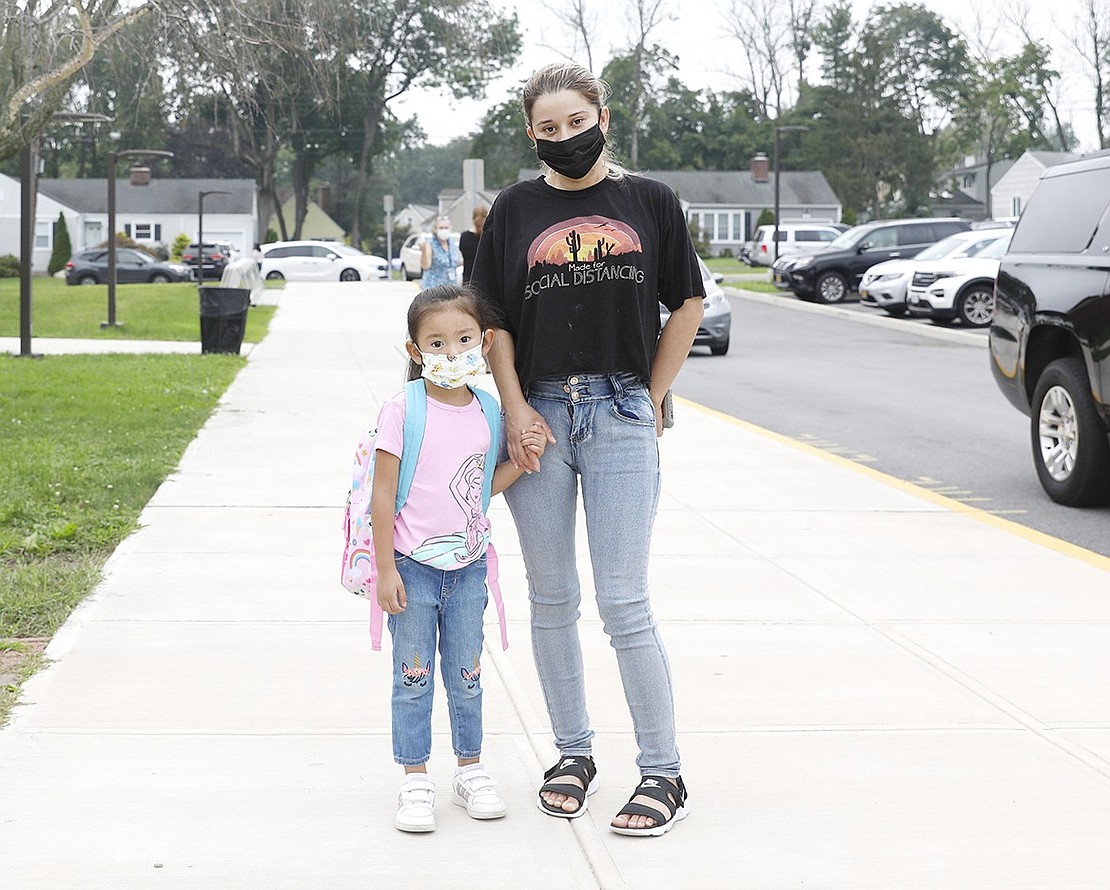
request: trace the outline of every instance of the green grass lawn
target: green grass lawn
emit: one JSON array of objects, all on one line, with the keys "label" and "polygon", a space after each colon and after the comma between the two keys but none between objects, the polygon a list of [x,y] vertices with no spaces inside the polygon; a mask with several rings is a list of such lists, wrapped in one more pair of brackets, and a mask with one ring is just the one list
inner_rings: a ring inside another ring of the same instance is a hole
[{"label": "green grass lawn", "polygon": [[[99,324],[107,320],[107,285],[69,286],[61,279],[38,276],[33,279],[32,292],[33,336],[48,338],[72,338],[200,341],[197,289],[194,284],[120,284],[116,290],[116,319],[123,327],[102,330]],[[17,337],[20,333],[20,292],[18,279],[0,279],[0,336]],[[245,342],[258,342],[264,337],[275,310],[274,306],[256,306],[249,310],[245,336]]]},{"label": "green grass lawn", "polygon": [[765,272],[764,278],[759,280],[750,280],[726,282],[726,286],[733,286],[742,289],[764,293],[775,294],[793,298],[792,292],[778,289],[772,282],[765,280]]},{"label": "green grass lawn", "polygon": [[[0,650],[19,647],[18,638],[49,637],[97,583],[105,559],[135,526],[140,512],[164,478],[177,465],[184,450],[246,360],[236,355],[121,355],[52,356],[37,361],[0,356]],[[0,687],[0,723],[4,719],[21,679],[36,663],[33,655],[16,670],[17,682]]]}]

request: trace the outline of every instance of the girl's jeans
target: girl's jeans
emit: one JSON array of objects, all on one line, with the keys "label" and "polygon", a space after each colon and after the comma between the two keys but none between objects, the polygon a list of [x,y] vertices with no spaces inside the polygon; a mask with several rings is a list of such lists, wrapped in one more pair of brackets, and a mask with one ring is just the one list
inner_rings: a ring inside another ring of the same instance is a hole
[{"label": "girl's jeans", "polygon": [[664,647],[650,608],[647,579],[650,538],[659,494],[659,461],[653,405],[646,385],[632,374],[580,375],[531,382],[526,389],[529,402],[545,419],[557,440],[541,457],[542,471],[523,476],[505,491],[521,542],[529,582],[533,653],[557,746],[563,755],[590,755],[592,734],[586,710],[582,653],[578,635],[580,588],[575,559],[575,521],[578,483],[580,479],[599,612],[617,659],[640,753],[636,761],[643,775],[679,776],[680,761],[676,743],[671,673]]},{"label": "girl's jeans", "polygon": [[394,758],[398,764],[413,766],[427,763],[431,752],[431,722],[437,637],[443,683],[447,697],[454,753],[459,758],[478,758],[482,742],[482,691],[480,683],[480,658],[483,642],[483,615],[487,601],[485,556],[463,568],[447,571],[429,566],[397,553],[397,567],[405,587],[407,606],[403,612],[388,617],[393,653],[392,727]]}]

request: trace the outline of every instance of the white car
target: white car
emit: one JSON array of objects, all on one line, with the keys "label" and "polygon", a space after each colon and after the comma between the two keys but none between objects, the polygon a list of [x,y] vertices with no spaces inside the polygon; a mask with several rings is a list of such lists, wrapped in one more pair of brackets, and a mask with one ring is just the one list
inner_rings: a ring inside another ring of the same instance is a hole
[{"label": "white car", "polygon": [[423,271],[421,263],[421,243],[429,237],[427,233],[413,232],[405,239],[399,251],[399,257],[403,280],[416,280],[421,278]]},{"label": "white car", "polygon": [[859,289],[859,305],[871,308],[881,308],[890,315],[898,317],[906,315],[908,289],[915,270],[923,264],[938,260],[949,259],[953,260],[976,256],[1004,237],[1008,240],[1009,230],[1001,229],[964,231],[951,235],[926,248],[913,257],[902,259],[891,259],[873,266],[864,273]]},{"label": "white car", "polygon": [[1008,247],[1013,230],[1009,228],[998,234],[992,243],[974,256],[931,261],[916,266],[908,289],[907,308],[912,315],[926,316],[944,324],[958,318],[963,325],[971,327],[984,327],[992,322],[994,311],[994,290],[1000,262]]},{"label": "white car", "polygon": [[261,246],[263,257],[260,270],[262,277],[269,280],[314,281],[339,281],[346,282],[376,280],[388,278],[388,263],[384,258],[366,254],[355,248],[339,242],[303,240],[267,243]]},{"label": "white car", "polygon": [[831,242],[843,231],[843,227],[824,223],[784,223],[780,227],[776,237],[774,225],[759,226],[746,246],[746,260],[750,265],[772,266],[775,260],[775,241],[778,241],[778,257],[812,253]]}]

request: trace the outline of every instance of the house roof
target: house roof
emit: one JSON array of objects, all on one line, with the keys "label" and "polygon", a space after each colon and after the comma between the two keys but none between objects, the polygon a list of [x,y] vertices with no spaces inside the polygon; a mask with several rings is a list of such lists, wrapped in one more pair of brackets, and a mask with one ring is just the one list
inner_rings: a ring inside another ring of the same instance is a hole
[{"label": "house roof", "polygon": [[1077,153],[1067,152],[1037,151],[1029,150],[1025,153],[1027,153],[1040,163],[1045,168],[1051,167],[1074,160],[1078,159],[1083,156]]},{"label": "house roof", "polygon": [[[744,207],[772,207],[774,203],[774,172],[770,173],[767,182],[754,182],[749,170],[735,171],[656,171],[644,170],[638,174],[664,183],[671,187],[682,201],[692,205],[718,205]],[[780,206],[840,206],[840,201],[820,171],[783,171],[780,182]],[[531,168],[520,170],[520,180],[532,179],[540,174]]]},{"label": "house roof", "polygon": [[[116,208],[118,213],[197,213],[200,191],[229,191],[230,195],[211,194],[204,198],[205,213],[253,214],[255,210],[255,181],[250,179],[165,179],[154,176],[147,186],[132,186],[126,178],[116,182]],[[39,179],[39,192],[78,212],[91,213],[107,213],[107,179]]]}]

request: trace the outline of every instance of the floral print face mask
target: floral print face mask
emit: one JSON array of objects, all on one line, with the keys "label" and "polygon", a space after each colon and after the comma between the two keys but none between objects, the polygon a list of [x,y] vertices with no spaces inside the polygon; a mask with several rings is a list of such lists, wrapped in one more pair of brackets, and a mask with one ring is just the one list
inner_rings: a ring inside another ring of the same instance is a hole
[{"label": "floral print face mask", "polygon": [[458,388],[473,380],[484,366],[484,359],[482,353],[482,345],[480,341],[476,346],[456,356],[421,352],[422,370],[420,375],[434,385],[446,389]]}]

